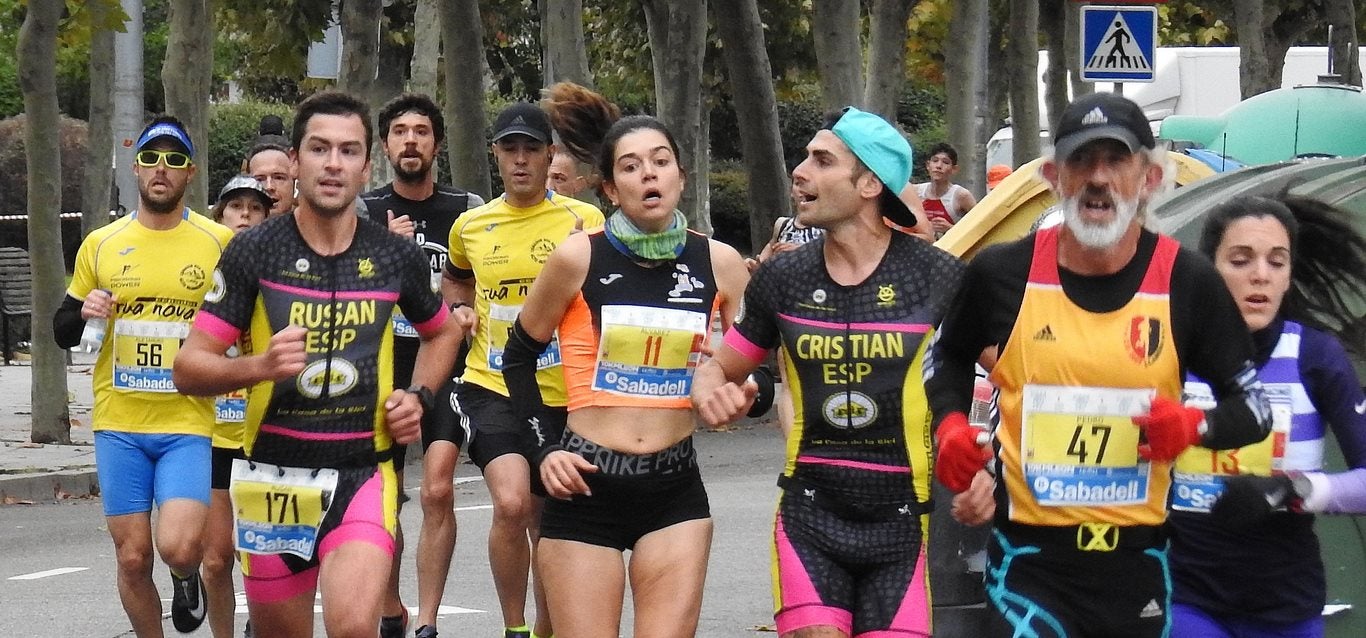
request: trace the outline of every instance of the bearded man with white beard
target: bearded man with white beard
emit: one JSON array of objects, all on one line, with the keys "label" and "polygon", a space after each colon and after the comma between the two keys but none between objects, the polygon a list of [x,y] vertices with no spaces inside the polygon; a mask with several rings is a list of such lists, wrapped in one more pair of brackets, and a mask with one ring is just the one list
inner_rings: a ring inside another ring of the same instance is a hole
[{"label": "bearded man with white beard", "polygon": [[[1270,407],[1251,362],[1253,347],[1234,303],[1209,260],[1144,227],[1145,209],[1169,169],[1140,107],[1121,96],[1099,93],[1080,97],[1064,110],[1055,131],[1054,149],[1040,170],[1063,205],[1065,223],[983,251],[970,263],[958,298],[940,328],[927,365],[926,389],[936,425],[936,477],[956,494],[951,513],[966,525],[994,521],[985,581],[991,636],[1165,636],[1170,623],[1170,581],[1163,528],[1172,461],[1190,445],[1229,450],[1265,438],[1271,426]],[[970,426],[966,418],[973,396],[974,362],[989,348],[999,355],[989,377],[998,390],[998,408],[989,434]],[[1181,390],[1186,371],[1218,379],[1217,405],[1208,411],[1181,405]]]}]

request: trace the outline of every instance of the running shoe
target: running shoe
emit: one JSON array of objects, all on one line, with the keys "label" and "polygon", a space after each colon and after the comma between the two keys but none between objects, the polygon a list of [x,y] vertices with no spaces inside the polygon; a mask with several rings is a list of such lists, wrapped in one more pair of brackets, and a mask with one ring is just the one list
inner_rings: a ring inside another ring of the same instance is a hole
[{"label": "running shoe", "polygon": [[504,638],[531,638],[531,632],[528,630],[505,629]]},{"label": "running shoe", "polygon": [[437,638],[438,634],[436,627],[431,625],[423,625],[416,630],[415,634],[415,638]]},{"label": "running shoe", "polygon": [[400,616],[385,616],[381,618],[379,630],[380,638],[405,638],[409,617],[409,613],[405,606]]},{"label": "running shoe", "polygon": [[207,593],[197,571],[185,578],[181,578],[172,573],[173,587],[173,596],[171,606],[171,616],[174,628],[181,633],[191,633],[200,627],[206,618],[207,606]]}]

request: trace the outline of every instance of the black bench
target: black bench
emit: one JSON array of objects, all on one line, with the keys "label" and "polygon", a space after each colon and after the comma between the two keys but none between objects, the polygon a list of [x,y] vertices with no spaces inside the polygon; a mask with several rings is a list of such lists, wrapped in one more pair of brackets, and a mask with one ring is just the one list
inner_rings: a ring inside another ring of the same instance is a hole
[{"label": "black bench", "polygon": [[[22,340],[14,337],[11,326],[18,323],[17,327],[28,328],[32,307],[32,281],[29,254],[23,249],[15,247],[2,247],[0,251],[0,342],[3,346],[3,358],[6,366],[14,359],[15,345]],[[22,318],[22,322],[13,320]]]}]

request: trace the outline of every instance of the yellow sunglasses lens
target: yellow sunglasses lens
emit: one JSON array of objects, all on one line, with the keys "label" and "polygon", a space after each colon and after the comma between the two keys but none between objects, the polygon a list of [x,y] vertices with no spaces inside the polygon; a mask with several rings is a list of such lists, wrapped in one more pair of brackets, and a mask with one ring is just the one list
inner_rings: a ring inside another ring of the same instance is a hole
[{"label": "yellow sunglasses lens", "polygon": [[175,151],[163,151],[145,150],[137,152],[135,159],[138,165],[145,167],[154,167],[163,161],[168,168],[179,169],[187,167],[191,162],[191,158],[187,155],[183,153]]}]

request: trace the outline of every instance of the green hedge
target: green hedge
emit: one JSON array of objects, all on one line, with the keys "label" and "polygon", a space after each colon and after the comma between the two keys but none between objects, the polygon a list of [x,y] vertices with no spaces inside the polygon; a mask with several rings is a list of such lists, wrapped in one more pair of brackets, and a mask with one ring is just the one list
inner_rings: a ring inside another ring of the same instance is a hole
[{"label": "green hedge", "polygon": [[[922,150],[943,139],[944,113],[945,98],[942,87],[908,84],[898,102],[897,123],[911,136],[918,164],[924,164],[920,160]],[[784,150],[784,160],[789,172],[805,158],[805,146],[820,127],[825,111],[818,98],[791,100],[781,100],[777,103],[780,135]],[[733,103],[726,98],[711,108],[710,123],[711,148],[713,161],[741,160],[743,156]],[[918,174],[923,178],[924,168],[920,165]]]},{"label": "green hedge", "polygon": [[710,213],[715,239],[732,246],[745,255],[751,254],[753,249],[750,234],[747,194],[749,185],[748,176],[741,163],[733,160],[713,161],[710,173]]},{"label": "green hedge", "polygon": [[258,136],[259,124],[262,117],[268,114],[278,115],[285,121],[287,128],[292,119],[292,107],[288,105],[258,102],[243,102],[230,104],[214,104],[210,106],[210,119],[208,139],[209,167],[207,196],[211,202],[216,201],[219,190],[234,176],[241,172],[242,162],[251,145]]}]

